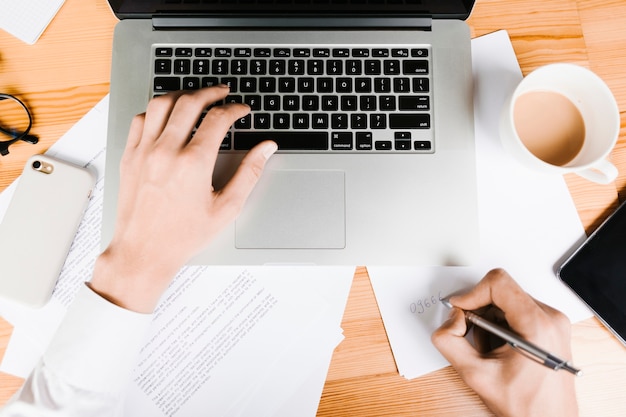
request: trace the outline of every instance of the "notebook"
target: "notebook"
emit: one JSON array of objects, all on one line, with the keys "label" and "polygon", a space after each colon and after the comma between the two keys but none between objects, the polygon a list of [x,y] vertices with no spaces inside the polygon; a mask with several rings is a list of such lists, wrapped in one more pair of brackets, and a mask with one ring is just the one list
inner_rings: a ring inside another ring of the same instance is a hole
[{"label": "notebook", "polygon": [[280,145],[238,219],[217,237],[207,249],[192,260],[191,264],[272,264],[459,265],[471,263],[478,255],[478,236],[470,34],[464,19],[471,13],[472,0],[108,0],[119,20],[114,33],[102,240],[104,246],[112,239],[119,186],[119,166],[132,116],[145,110],[149,98],[178,89],[192,90],[224,82],[232,88],[225,101],[248,103],[252,113],[236,122],[223,140],[213,178],[217,189],[226,182],[247,150],[263,139],[273,139]]}]

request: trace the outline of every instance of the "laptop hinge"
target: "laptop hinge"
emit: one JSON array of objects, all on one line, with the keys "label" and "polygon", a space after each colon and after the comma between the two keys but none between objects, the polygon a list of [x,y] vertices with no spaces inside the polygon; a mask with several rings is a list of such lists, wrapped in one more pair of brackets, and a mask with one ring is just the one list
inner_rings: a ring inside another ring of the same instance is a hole
[{"label": "laptop hinge", "polygon": [[357,29],[361,28],[374,29],[383,29],[390,28],[394,29],[431,30],[432,22],[431,17],[381,16],[372,17],[368,16],[310,16],[231,16],[175,16],[159,15],[152,18],[153,28],[157,30],[198,29],[239,29],[243,28],[258,29],[272,28],[289,29]]}]

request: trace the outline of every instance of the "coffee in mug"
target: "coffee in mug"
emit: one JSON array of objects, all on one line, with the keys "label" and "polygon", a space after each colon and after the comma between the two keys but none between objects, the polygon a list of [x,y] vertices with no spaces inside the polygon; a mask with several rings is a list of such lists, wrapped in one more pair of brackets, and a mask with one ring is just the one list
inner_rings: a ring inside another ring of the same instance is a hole
[{"label": "coffee in mug", "polygon": [[600,183],[608,183],[614,180],[617,175],[617,169],[606,159],[618,139],[620,123],[619,112],[614,97],[604,82],[592,72],[580,66],[569,64],[552,64],[535,70],[522,80],[506,103],[501,119],[500,130],[503,145],[515,158],[529,168],[546,172],[564,173],[574,172],[590,180]]}]

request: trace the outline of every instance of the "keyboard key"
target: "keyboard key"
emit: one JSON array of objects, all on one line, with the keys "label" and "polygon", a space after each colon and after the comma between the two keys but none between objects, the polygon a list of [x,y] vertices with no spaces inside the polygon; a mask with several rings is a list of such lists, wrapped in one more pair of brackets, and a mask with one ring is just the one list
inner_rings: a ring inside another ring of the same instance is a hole
[{"label": "keyboard key", "polygon": [[305,64],[304,60],[289,60],[288,63],[288,74],[291,75],[303,75],[305,72]]},{"label": "keyboard key", "polygon": [[264,60],[252,60],[250,63],[250,74],[253,75],[266,75],[267,71],[267,62]]},{"label": "keyboard key", "polygon": [[373,144],[372,146],[373,141],[371,132],[357,132],[356,135],[356,149],[359,150],[372,150],[373,148]]},{"label": "keyboard key", "polygon": [[283,110],[290,111],[296,111],[300,110],[300,97],[298,96],[290,95],[286,95],[284,96],[283,97]]},{"label": "keyboard key", "polygon": [[232,49],[230,48],[225,48],[221,47],[219,48],[215,48],[215,56],[218,57],[231,57],[232,55]]},{"label": "keyboard key", "polygon": [[293,114],[293,128],[296,129],[308,129],[309,127],[309,114],[300,113],[298,114]]},{"label": "keyboard key", "polygon": [[326,61],[326,74],[329,75],[342,75],[343,73],[343,61],[339,60],[330,60]]},{"label": "keyboard key", "polygon": [[319,110],[319,96],[307,95],[302,97],[302,109],[306,111],[315,111]]},{"label": "keyboard key", "polygon": [[293,52],[293,56],[296,57],[310,57],[311,55],[311,50],[307,48],[294,48]]},{"label": "keyboard key", "polygon": [[298,89],[297,87],[299,93],[313,93],[315,90],[315,83],[314,78],[298,78],[297,81],[298,85]]},{"label": "keyboard key", "polygon": [[248,61],[246,60],[240,59],[236,59],[231,61],[231,68],[230,72],[235,75],[247,75],[248,69]]},{"label": "keyboard key", "polygon": [[312,115],[312,125],[313,129],[328,129],[329,127],[329,119],[328,114],[324,113],[316,113]]},{"label": "keyboard key", "polygon": [[411,145],[412,147],[411,141],[409,140],[395,140],[394,142],[394,146],[395,150],[404,150],[402,151],[412,150]]},{"label": "keyboard key", "polygon": [[233,137],[235,150],[249,150],[257,144],[265,140],[272,140],[276,142],[279,150],[328,150],[329,141],[327,132],[309,131],[301,131],[281,132],[269,131],[265,132],[247,131],[242,132],[234,132]]},{"label": "keyboard key", "polygon": [[280,110],[280,96],[276,95],[268,95],[264,96],[264,110],[267,111],[271,111]]},{"label": "keyboard key", "polygon": [[196,48],[195,51],[195,56],[198,57],[211,57],[212,55],[212,49],[210,48]]},{"label": "keyboard key", "polygon": [[276,57],[280,58],[289,57],[291,56],[291,49],[287,48],[275,48],[273,52],[273,56]]},{"label": "keyboard key", "polygon": [[348,129],[349,125],[348,124],[348,115],[345,113],[333,113],[335,114],[331,114],[331,128],[334,129]]},{"label": "keyboard key", "polygon": [[403,74],[408,75],[424,75],[429,73],[428,62],[427,60],[406,60],[402,62],[402,68]]},{"label": "keyboard key", "polygon": [[361,48],[355,48],[357,49],[352,49],[352,57],[359,58],[365,57],[369,57],[370,55],[369,49]]},{"label": "keyboard key", "polygon": [[389,114],[389,127],[392,129],[425,129],[430,128],[430,115],[426,114],[417,113],[413,113],[409,114],[404,113],[402,114]]},{"label": "keyboard key", "polygon": [[261,110],[262,106],[262,100],[260,95],[248,95],[244,96],[244,103],[248,105],[251,109],[252,111]]},{"label": "keyboard key", "polygon": [[307,62],[307,74],[310,75],[319,75],[323,74],[323,60],[311,60]]},{"label": "keyboard key", "polygon": [[193,61],[193,74],[198,75],[208,75],[210,72],[209,60],[207,59],[197,59]]},{"label": "keyboard key", "polygon": [[362,61],[358,60],[348,60],[346,63],[346,75],[356,76],[362,74]]},{"label": "keyboard key", "polygon": [[316,57],[330,57],[330,49],[326,48],[315,48],[313,51],[313,56]]},{"label": "keyboard key", "polygon": [[282,77],[278,79],[278,91],[284,93],[291,93],[295,92],[296,88],[296,79],[292,77]]},{"label": "keyboard key", "polygon": [[400,74],[400,61],[398,60],[384,60],[383,63],[383,73],[386,75],[395,75]]},{"label": "keyboard key", "polygon": [[343,78],[337,78],[336,81],[336,90],[334,90],[338,93],[352,93],[353,91],[352,82],[352,78],[347,78],[341,77]]},{"label": "keyboard key", "polygon": [[175,56],[178,57],[191,57],[192,55],[192,48],[176,48],[175,51]]},{"label": "keyboard key", "polygon": [[225,75],[229,73],[229,67],[228,60],[213,60],[212,65],[212,74],[219,75]]},{"label": "keyboard key", "polygon": [[394,78],[393,82],[394,86],[394,92],[398,93],[409,92],[411,91],[410,79],[405,77],[400,77],[402,78]]},{"label": "keyboard key", "polygon": [[391,52],[391,56],[394,57],[409,57],[409,50],[406,48],[403,48],[399,49],[392,49]]},{"label": "keyboard key", "polygon": [[333,91],[333,79],[331,78],[318,78],[317,81],[317,92],[320,93],[332,93]]},{"label": "keyboard key", "polygon": [[173,49],[168,47],[157,47],[155,50],[155,55],[158,57],[171,57],[173,54]]},{"label": "keyboard key", "polygon": [[183,80],[182,85],[182,89],[185,90],[196,90],[200,88],[200,78],[198,77],[184,77]]},{"label": "keyboard key", "polygon": [[352,133],[350,132],[333,132],[331,136],[331,150],[352,150],[353,146]]},{"label": "keyboard key", "polygon": [[355,92],[360,93],[370,93],[372,90],[372,82],[371,78],[356,78],[355,81]]},{"label": "keyboard key", "polygon": [[253,51],[254,58],[255,57],[270,57],[271,55],[271,49],[269,48],[255,48]]},{"label": "keyboard key", "polygon": [[235,48],[234,52],[234,56],[237,57],[251,57],[252,55],[252,50],[249,48]]},{"label": "keyboard key", "polygon": [[373,129],[386,129],[387,127],[387,122],[386,115],[384,114],[370,114],[370,128]]},{"label": "keyboard key", "polygon": [[381,61],[377,60],[366,60],[365,63],[365,68],[364,70],[366,75],[378,75],[382,74],[382,68]]},{"label": "keyboard key", "polygon": [[356,114],[351,114],[351,123],[350,128],[356,130],[363,129],[367,129],[367,116],[366,114],[358,113],[354,113]]},{"label": "keyboard key", "polygon": [[332,51],[332,56],[335,57],[349,57],[350,55],[350,50],[346,48],[334,48]]},{"label": "keyboard key", "polygon": [[251,126],[252,120],[252,116],[249,114],[239,119],[235,122],[234,127],[237,129],[249,129],[253,126]]},{"label": "keyboard key", "polygon": [[201,81],[201,84],[202,88],[214,86],[218,84],[219,82],[218,78],[216,77],[203,77]]},{"label": "keyboard key", "polygon": [[274,78],[267,77],[263,77],[259,79],[259,91],[265,93],[272,93],[276,91],[276,79]]},{"label": "keyboard key", "polygon": [[253,93],[257,91],[257,79],[253,77],[245,77],[240,79],[240,91],[242,92],[246,92]]},{"label": "keyboard key", "polygon": [[331,96],[325,95],[321,97],[322,106],[322,110],[325,111],[335,111],[339,109],[339,100],[337,96]]},{"label": "keyboard key", "polygon": [[344,111],[354,111],[358,110],[357,101],[357,96],[341,96],[340,100],[341,106],[341,110]]},{"label": "keyboard key", "polygon": [[167,59],[157,59],[155,62],[155,74],[170,74],[171,72],[172,64],[171,60]]},{"label": "keyboard key", "polygon": [[411,57],[428,57],[429,54],[428,49],[424,48],[414,48],[416,49],[411,49]]},{"label": "keyboard key", "polygon": [[269,65],[269,74],[272,75],[285,75],[286,73],[286,61],[284,60],[270,60]]},{"label": "keyboard key", "polygon": [[430,88],[429,87],[429,79],[427,78],[413,78],[413,92],[418,92],[425,93],[429,92]]},{"label": "keyboard key", "polygon": [[257,129],[270,129],[271,127],[271,118],[270,114],[266,113],[255,113],[254,116],[254,128]]},{"label": "keyboard key", "polygon": [[185,75],[187,74],[191,74],[191,61],[187,59],[176,59],[173,66],[174,74]]},{"label": "keyboard key", "polygon": [[372,56],[375,57],[389,57],[389,51],[388,49],[384,49],[376,48],[372,50]]},{"label": "keyboard key", "polygon": [[273,115],[273,128],[276,129],[289,129],[290,127],[290,119],[289,114],[281,113],[277,113]]},{"label": "keyboard key", "polygon": [[387,95],[383,96],[380,96],[379,101],[380,106],[380,110],[384,110],[391,111],[396,110],[396,96],[392,96]]},{"label": "keyboard key", "polygon": [[399,96],[399,110],[413,110],[428,111],[430,108],[430,98],[427,96]]},{"label": "keyboard key", "polygon": [[163,92],[176,91],[181,89],[181,82],[180,78],[176,77],[155,77],[154,79],[153,90],[156,92]]},{"label": "keyboard key", "polygon": [[378,150],[391,150],[392,148],[392,142],[390,141],[376,141],[375,144],[375,149]]},{"label": "keyboard key", "polygon": [[374,111],[377,109],[376,100],[377,100],[376,96],[372,95],[365,95],[360,97],[360,110],[363,111]]},{"label": "keyboard key", "polygon": [[430,150],[431,148],[431,142],[429,141],[414,141],[414,149],[417,150]]}]

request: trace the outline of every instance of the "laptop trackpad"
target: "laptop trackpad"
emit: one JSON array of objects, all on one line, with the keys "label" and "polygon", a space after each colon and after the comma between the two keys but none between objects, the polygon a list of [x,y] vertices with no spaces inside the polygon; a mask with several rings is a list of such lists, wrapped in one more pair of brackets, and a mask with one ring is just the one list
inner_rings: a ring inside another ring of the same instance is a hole
[{"label": "laptop trackpad", "polygon": [[260,248],[265,249],[340,249],[345,247],[345,175],[343,171],[285,170],[276,170],[264,172],[262,183],[248,202],[236,223],[236,233],[235,244],[237,248],[244,249]]}]

